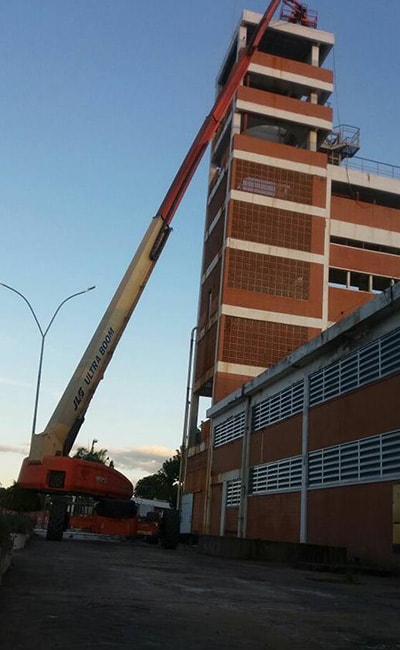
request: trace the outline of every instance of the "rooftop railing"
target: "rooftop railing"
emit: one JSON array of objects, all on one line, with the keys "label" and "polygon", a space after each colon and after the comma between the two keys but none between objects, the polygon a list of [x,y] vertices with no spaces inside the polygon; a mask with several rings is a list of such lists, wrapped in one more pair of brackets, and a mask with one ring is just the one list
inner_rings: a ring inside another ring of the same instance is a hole
[{"label": "rooftop railing", "polygon": [[375,175],[388,178],[400,179],[400,166],[396,166],[360,157],[355,157],[351,158],[346,158],[341,161],[340,166]]}]

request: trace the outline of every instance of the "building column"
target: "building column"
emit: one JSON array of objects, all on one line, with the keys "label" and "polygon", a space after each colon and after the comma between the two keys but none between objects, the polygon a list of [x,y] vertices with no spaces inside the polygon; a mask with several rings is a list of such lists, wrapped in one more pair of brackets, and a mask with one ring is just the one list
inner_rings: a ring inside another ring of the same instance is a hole
[{"label": "building column", "polygon": [[[316,152],[317,150],[317,130],[315,129],[311,129],[308,134],[308,149],[311,151]],[[318,95],[316,91],[310,93],[309,100],[310,104],[318,104]]]},{"label": "building column", "polygon": [[308,134],[308,150],[311,151],[316,152],[317,150],[317,132],[314,130],[310,130]]},{"label": "building column", "polygon": [[311,65],[315,65],[313,66],[319,67],[319,57],[320,59],[319,45],[315,43],[312,45],[311,52]]},{"label": "building column", "polygon": [[308,505],[308,445],[309,423],[309,386],[310,380],[308,375],[304,379],[304,398],[302,424],[302,477],[301,494],[300,517],[300,543],[307,543],[307,527]]}]

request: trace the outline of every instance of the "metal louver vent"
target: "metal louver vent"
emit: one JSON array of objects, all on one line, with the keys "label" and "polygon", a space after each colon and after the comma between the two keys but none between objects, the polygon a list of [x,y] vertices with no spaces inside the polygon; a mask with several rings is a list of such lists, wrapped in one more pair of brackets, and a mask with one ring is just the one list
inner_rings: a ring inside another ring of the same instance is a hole
[{"label": "metal louver vent", "polygon": [[303,408],[304,394],[304,382],[303,380],[276,394],[269,397],[253,407],[252,412],[252,430],[257,431],[273,423],[280,421],[297,413],[302,412]]},{"label": "metal louver vent", "polygon": [[310,405],[313,406],[377,380],[400,370],[400,328],[399,328],[361,348],[344,358],[310,375]]},{"label": "metal louver vent", "polygon": [[243,436],[245,427],[245,411],[230,417],[223,422],[216,425],[214,429],[214,446],[216,447],[225,444]]},{"label": "metal louver vent", "polygon": [[400,476],[400,431],[395,431],[374,436],[312,452],[309,455],[309,487],[321,487],[327,485],[368,481],[379,481],[391,476]]}]

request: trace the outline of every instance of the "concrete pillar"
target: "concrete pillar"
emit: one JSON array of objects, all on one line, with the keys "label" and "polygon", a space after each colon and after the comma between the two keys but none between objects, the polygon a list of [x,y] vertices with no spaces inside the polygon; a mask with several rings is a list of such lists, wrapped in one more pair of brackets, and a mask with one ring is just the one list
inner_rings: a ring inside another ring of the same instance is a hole
[{"label": "concrete pillar", "polygon": [[319,67],[319,46],[318,44],[314,44],[312,45],[311,54],[311,65],[313,65]]},{"label": "concrete pillar", "polygon": [[311,151],[317,151],[317,133],[315,130],[311,130],[308,134],[308,149]]}]

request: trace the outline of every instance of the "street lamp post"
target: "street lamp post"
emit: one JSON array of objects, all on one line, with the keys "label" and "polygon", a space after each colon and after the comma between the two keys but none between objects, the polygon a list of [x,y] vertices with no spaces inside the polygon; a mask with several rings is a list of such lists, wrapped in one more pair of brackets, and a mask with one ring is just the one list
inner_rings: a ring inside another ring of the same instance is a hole
[{"label": "street lamp post", "polygon": [[4,283],[0,282],[0,285],[20,296],[27,305],[31,312],[41,335],[41,344],[37,377],[35,398],[32,428],[32,435],[35,433],[38,408],[39,395],[41,382],[42,368],[44,351],[45,339],[48,332],[62,306],[68,301],[75,297],[83,294],[96,288],[92,286],[86,289],[71,295],[64,299],[58,306],[45,329],[43,329],[32,306],[26,297],[20,292],[14,288]]},{"label": "street lamp post", "polygon": [[191,332],[189,358],[187,380],[186,396],[184,418],[182,441],[178,483],[176,505],[176,509],[181,512],[184,482],[186,477],[187,451],[189,432],[189,420],[190,410],[192,406],[191,396],[192,392],[193,356],[196,339],[197,327],[193,327]]}]

